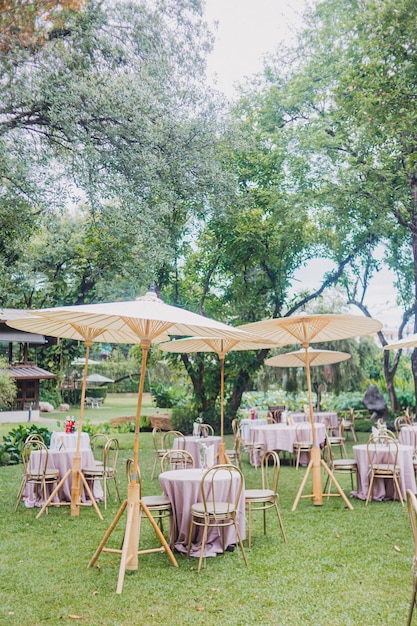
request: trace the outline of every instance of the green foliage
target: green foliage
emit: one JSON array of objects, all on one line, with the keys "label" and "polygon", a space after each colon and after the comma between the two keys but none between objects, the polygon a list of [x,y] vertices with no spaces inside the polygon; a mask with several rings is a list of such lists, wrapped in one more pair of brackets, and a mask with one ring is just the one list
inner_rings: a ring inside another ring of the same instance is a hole
[{"label": "green foliage", "polygon": [[0,358],[0,410],[3,408],[8,408],[11,404],[16,396],[17,388],[15,380],[11,378],[7,370],[7,362],[4,358]]},{"label": "green foliage", "polygon": [[155,383],[151,386],[150,390],[157,407],[166,408],[171,408],[181,406],[183,406],[187,399],[187,391],[182,387]]},{"label": "green foliage", "polygon": [[3,437],[3,441],[0,445],[0,465],[10,465],[17,464],[22,462],[21,455],[23,445],[29,435],[34,434],[38,434],[43,437],[46,446],[49,446],[51,433],[46,427],[41,427],[34,424],[28,425],[21,425],[11,430]]},{"label": "green foliage", "polygon": [[184,434],[188,434],[192,433],[193,429],[193,422],[199,417],[199,413],[192,404],[184,404],[181,406],[174,406],[172,410],[171,417],[171,422],[174,430],[178,430]]}]

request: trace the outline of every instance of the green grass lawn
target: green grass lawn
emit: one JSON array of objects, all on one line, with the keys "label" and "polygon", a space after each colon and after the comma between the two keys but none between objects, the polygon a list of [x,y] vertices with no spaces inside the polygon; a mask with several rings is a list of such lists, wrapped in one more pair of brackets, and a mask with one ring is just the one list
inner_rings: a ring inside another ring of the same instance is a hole
[{"label": "green grass lawn", "polygon": [[[290,511],[305,470],[283,465],[279,482],[280,505],[289,544],[283,543],[277,518],[269,511],[267,536],[263,535],[261,514],[255,520],[251,550],[247,549],[249,567],[245,567],[239,550],[209,559],[201,573],[197,574],[197,560],[176,555],[180,567],[174,568],[165,554],[150,554],[139,557],[139,570],[125,575],[123,593],[115,594],[120,560],[119,555],[102,553],[94,568],[86,566],[120,506],[111,496],[106,510],[100,505],[104,518],[101,522],[92,508],[82,507],[79,517],[70,517],[69,507],[50,508],[49,513],[36,520],[37,510],[24,508],[23,504],[13,513],[23,466],[0,467],[0,531],[2,551],[0,585],[0,624],[36,626],[80,623],[91,626],[122,626],[156,624],[185,625],[237,625],[256,624],[336,626],[393,626],[405,624],[411,590],[412,537],[406,510],[397,502],[371,503],[366,507],[363,501],[352,500],[354,511],[349,511],[340,498],[330,498],[320,508],[303,498],[294,513]],[[159,492],[159,482],[150,480],[153,457],[151,433],[140,433],[140,459],[145,495]],[[135,398],[127,398],[117,408],[109,397],[106,409],[90,410],[92,421],[103,421],[126,414],[135,406]],[[133,434],[119,435],[121,447],[119,481],[122,494],[127,493],[124,465],[133,448]],[[259,485],[260,471],[250,467],[245,454],[243,464],[246,486],[253,487]],[[145,520],[141,532],[141,548],[155,547],[159,543]],[[122,517],[107,545],[119,548],[123,535],[126,518]],[[339,480],[348,494],[351,479],[342,476]],[[54,428],[58,417],[54,415],[47,419]],[[362,442],[368,435],[361,434]]]}]

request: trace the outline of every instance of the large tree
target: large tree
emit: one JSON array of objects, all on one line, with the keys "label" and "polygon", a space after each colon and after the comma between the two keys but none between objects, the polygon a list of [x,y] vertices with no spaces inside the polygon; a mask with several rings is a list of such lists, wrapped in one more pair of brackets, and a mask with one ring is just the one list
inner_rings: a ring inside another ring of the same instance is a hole
[{"label": "large tree", "polygon": [[[108,297],[114,289],[109,282],[110,273],[118,284],[121,296],[132,296],[157,274],[161,283],[167,280],[165,273],[179,255],[183,230],[192,216],[200,217],[212,210],[211,196],[228,184],[215,157],[216,135],[221,129],[217,101],[204,88],[205,56],[211,44],[199,0],[116,2],[90,0],[82,10],[65,11],[65,27],[44,38],[41,46],[28,46],[20,40],[0,51],[0,74],[2,85],[0,104],[0,220],[8,224],[1,257],[2,268],[12,281],[21,246],[29,246],[30,235],[45,224],[51,232],[50,221],[73,205],[84,204],[84,233],[90,257],[84,258],[85,272],[80,283],[60,301],[57,291],[49,290],[50,304]],[[8,293],[4,290],[0,295],[1,304],[8,305]],[[8,218],[12,208],[16,214],[17,229]]]}]

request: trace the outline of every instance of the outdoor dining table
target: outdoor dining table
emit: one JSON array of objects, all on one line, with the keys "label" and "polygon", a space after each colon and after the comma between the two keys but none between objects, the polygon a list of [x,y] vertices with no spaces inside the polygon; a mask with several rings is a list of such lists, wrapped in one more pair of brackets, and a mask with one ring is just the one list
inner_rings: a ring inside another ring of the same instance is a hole
[{"label": "outdoor dining table", "polygon": [[[158,478],[164,493],[169,499],[172,505],[175,524],[175,548],[182,553],[186,553],[191,522],[191,508],[194,503],[202,501],[201,482],[204,473],[203,469],[187,469],[183,470],[173,470],[161,473]],[[222,537],[220,528],[210,530],[206,545],[205,556],[214,556],[222,552]],[[218,471],[214,480],[222,483],[219,490],[216,482],[216,496],[219,500],[223,497],[226,501],[230,478],[229,471]],[[245,539],[245,512],[244,487],[239,501],[237,521],[242,539]],[[203,529],[201,527],[194,536],[191,548],[190,555],[196,557],[200,556]],[[233,527],[227,527],[225,531],[225,547],[237,544],[238,540]],[[241,479],[237,473],[233,476],[232,495],[236,497]]]},{"label": "outdoor dining table", "polygon": [[[49,448],[51,450],[61,450],[74,451],[76,448],[78,433],[52,432]],[[90,438],[88,433],[82,431],[80,439],[80,449],[90,449]]]},{"label": "outdoor dining table", "polygon": [[[328,426],[336,430],[338,426],[338,416],[337,412],[314,412],[313,414],[315,423],[324,423],[330,425]],[[307,421],[309,421],[309,417],[306,413],[302,412],[284,412],[284,414],[281,414],[281,419],[284,420],[288,417],[291,417],[293,422],[297,423]]]},{"label": "outdoor dining table", "polygon": [[413,448],[416,448],[417,440],[417,423],[409,426],[403,426],[399,433],[398,439],[401,444],[413,446]]},{"label": "outdoor dining table", "polygon": [[265,425],[268,423],[266,418],[249,419],[245,418],[240,420],[240,430],[241,438],[245,441],[250,441],[250,429],[254,426],[258,426]]},{"label": "outdoor dining table", "polygon": [[[414,493],[416,492],[416,482],[413,465],[413,446],[398,444],[398,451],[397,464],[400,468],[400,487],[403,498],[406,499],[406,490],[409,489]],[[366,500],[370,481],[370,473],[368,453],[366,444],[353,445],[353,451],[357,466],[358,491],[351,491],[351,496]],[[396,499],[397,495],[392,480],[385,480],[381,478],[376,478],[374,482],[372,500],[389,500]],[[391,447],[382,444],[380,449],[389,453]],[[385,462],[390,459],[381,456],[380,461]],[[392,446],[391,450],[394,454],[394,449]]]},{"label": "outdoor dining table", "polygon": [[[264,452],[272,450],[285,451],[293,453],[293,447],[296,440],[296,425],[290,425],[280,423],[257,426],[253,426],[251,430],[252,440],[253,443],[263,443],[263,450],[254,452],[259,456],[255,459],[252,454],[250,460],[252,465],[260,466],[260,458]],[[315,424],[316,435],[319,445],[324,443],[325,439],[326,427],[322,422]],[[302,453],[300,457],[300,465],[307,466],[309,458],[307,453]],[[307,425],[306,430],[311,435],[311,426]],[[306,435],[304,429],[302,434]]]},{"label": "outdoor dining table", "polygon": [[175,439],[173,445],[174,449],[183,448],[183,439],[185,440],[185,450],[189,452],[193,456],[195,468],[201,468],[200,445],[204,443],[207,447],[212,446],[214,447],[213,454],[213,459],[215,459],[219,449],[219,445],[221,441],[221,437],[219,436],[210,435],[206,437],[186,436],[184,438],[179,438]]},{"label": "outdoor dining table", "polygon": [[[53,469],[58,470],[61,479],[68,470],[72,468],[75,450],[64,450],[49,450],[47,469]],[[42,507],[45,502],[42,495],[38,489],[38,496],[34,484],[27,484],[22,497],[26,508],[38,507]],[[70,475],[68,479],[63,484],[60,490],[60,497],[56,496],[53,502],[71,502],[71,496],[72,477]],[[91,449],[80,449],[81,463],[81,469],[95,465],[95,461]],[[95,500],[99,501],[103,499],[104,495],[100,482],[96,479],[92,489]],[[33,451],[30,456],[29,465],[31,469],[37,469],[40,462],[36,460],[38,454],[44,454],[44,451]],[[47,497],[51,494],[56,485],[47,485]],[[83,492],[81,502],[89,502]]]}]

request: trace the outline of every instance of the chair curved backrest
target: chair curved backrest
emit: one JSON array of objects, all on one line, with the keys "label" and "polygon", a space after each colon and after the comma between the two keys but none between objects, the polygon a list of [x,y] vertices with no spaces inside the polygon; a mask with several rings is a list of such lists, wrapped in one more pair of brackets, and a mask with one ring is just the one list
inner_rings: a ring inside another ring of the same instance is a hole
[{"label": "chair curved backrest", "polygon": [[394,422],[395,431],[398,438],[400,430],[405,426],[409,426],[412,423],[409,418],[404,415],[397,417]]},{"label": "chair curved backrest", "polygon": [[[211,514],[215,517],[218,515],[224,517],[237,510],[243,486],[243,474],[239,468],[230,464],[223,464],[221,465],[216,465],[206,470],[203,475],[201,481],[201,491],[204,510],[207,515]],[[228,482],[226,490],[224,488],[224,481],[216,481],[216,477],[219,472],[228,474],[227,478]],[[221,497],[219,497],[219,488],[221,488]],[[235,480],[237,475],[237,483],[234,485]]]},{"label": "chair curved backrest", "polygon": [[172,430],[166,432],[163,436],[163,446],[162,446],[165,450],[169,450],[174,448],[174,442],[177,438],[179,440],[177,444],[178,449],[185,449],[185,438],[183,434],[179,431]]},{"label": "chair curved backrest", "polygon": [[231,423],[233,435],[236,437],[238,431],[240,426],[238,418],[234,418]]},{"label": "chair curved backrest", "polygon": [[397,440],[387,435],[378,435],[369,439],[367,443],[367,451],[369,463],[372,471],[376,470],[378,471],[381,467],[385,468],[387,472],[392,472],[397,465],[398,453],[398,444]]},{"label": "chair curved backrest", "polygon": [[117,464],[119,449],[119,441],[115,438],[110,438],[107,442],[104,449],[103,459],[104,469],[105,472],[116,472]]},{"label": "chair curved backrest", "polygon": [[275,495],[277,493],[280,469],[280,461],[277,452],[273,451],[268,451],[263,454],[261,462],[262,489],[272,490]]},{"label": "chair curved backrest", "polygon": [[204,423],[205,424],[200,424],[200,433],[202,433],[202,436],[214,436],[214,429],[210,424]]},{"label": "chair curved backrest", "polygon": [[154,427],[152,430],[152,438],[155,452],[157,452],[163,449],[163,433],[160,427]]},{"label": "chair curved backrest", "polygon": [[[22,448],[22,459],[25,474],[41,479],[44,475],[47,467],[48,459],[48,450],[45,444],[40,440],[35,438],[26,440]],[[32,452],[39,452],[39,454],[35,455],[30,459]]]},{"label": "chair curved backrest", "polygon": [[40,441],[40,442],[45,444],[44,437],[39,433],[31,433],[33,434],[29,434],[25,441],[26,444],[26,442],[35,441]]},{"label": "chair curved backrest", "polygon": [[[126,475],[128,483],[129,485],[132,481],[133,467],[133,458],[128,458],[126,461]],[[141,496],[142,481],[139,466],[137,466],[136,477],[136,481],[139,485],[139,490]]]},{"label": "chair curved backrest", "polygon": [[103,462],[103,458],[105,446],[109,439],[108,435],[104,433],[95,433],[90,439],[90,446],[93,453],[93,456]]},{"label": "chair curved backrest", "polygon": [[192,455],[188,451],[179,449],[180,450],[168,450],[161,459],[161,468],[162,472],[171,470],[180,469],[191,469],[195,467],[194,459]]}]

